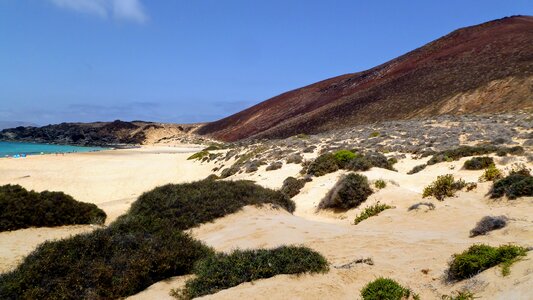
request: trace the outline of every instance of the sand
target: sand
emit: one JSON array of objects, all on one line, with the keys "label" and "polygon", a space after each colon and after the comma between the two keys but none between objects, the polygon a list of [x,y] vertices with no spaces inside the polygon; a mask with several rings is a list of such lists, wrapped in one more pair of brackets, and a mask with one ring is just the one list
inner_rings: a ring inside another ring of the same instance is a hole
[{"label": "sand", "polygon": [[[524,246],[533,246],[533,197],[526,197],[515,200],[490,200],[486,196],[491,184],[479,182],[477,190],[469,192],[459,192],[456,197],[442,201],[421,198],[422,189],[440,175],[449,173],[469,181],[476,181],[482,171],[468,171],[460,169],[465,159],[433,165],[414,175],[405,174],[413,167],[426,161],[405,158],[396,165],[398,172],[375,168],[363,173],[371,180],[382,179],[387,182],[387,187],[374,193],[361,207],[344,213],[316,212],[316,205],[344,172],[340,171],[313,179],[293,199],[297,204],[294,214],[268,206],[258,207],[246,207],[236,213],[190,230],[192,235],[218,250],[228,252],[237,248],[268,248],[290,244],[309,246],[324,255],[331,264],[330,271],[324,274],[294,276],[282,275],[237,286],[206,297],[216,299],[358,299],[360,289],[368,282],[380,276],[390,277],[420,294],[422,299],[439,299],[443,295],[466,287],[483,299],[532,299],[533,268],[532,253],[524,260],[513,265],[510,276],[502,277],[499,268],[492,268],[471,279],[454,284],[447,284],[442,280],[450,257],[476,243],[495,245],[514,243]],[[106,211],[110,217],[108,223],[127,210],[129,206],[141,193],[159,185],[171,182],[185,182],[207,177],[214,165],[185,160],[188,156],[199,148],[167,147],[144,147],[146,148],[59,156],[40,156],[17,161],[0,160],[0,184],[17,183],[33,190],[63,190],[79,200],[94,203]],[[70,227],[28,229],[0,234],[0,272],[12,268],[41,241],[92,230],[91,226],[68,226]],[[248,179],[268,188],[279,188],[286,176],[297,176],[302,166],[290,163],[279,170],[265,172],[265,165],[253,174],[238,174],[228,179]],[[178,276],[155,284],[130,299],[172,299],[169,295],[170,289],[182,287],[189,276]],[[507,227],[476,238],[469,238],[469,231],[485,215],[507,215],[511,220]],[[353,226],[353,218],[364,208],[379,201],[396,207]],[[435,210],[407,211],[408,206],[421,201],[428,201],[435,204]],[[337,268],[361,258],[371,258],[374,264],[355,264],[348,268]]]}]

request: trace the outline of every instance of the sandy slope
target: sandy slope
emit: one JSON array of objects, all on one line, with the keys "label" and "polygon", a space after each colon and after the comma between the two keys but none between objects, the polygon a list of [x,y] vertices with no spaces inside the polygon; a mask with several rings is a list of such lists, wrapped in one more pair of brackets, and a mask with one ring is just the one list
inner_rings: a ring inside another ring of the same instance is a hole
[{"label": "sandy slope", "polygon": [[[220,251],[230,251],[236,248],[267,248],[287,244],[300,244],[308,246],[322,253],[332,265],[328,274],[293,276],[282,275],[252,283],[246,283],[207,297],[217,299],[357,299],[361,288],[369,281],[380,276],[391,277],[419,293],[423,299],[440,299],[441,294],[448,294],[465,286],[485,299],[532,299],[533,294],[530,287],[533,282],[533,263],[531,254],[512,268],[510,277],[501,277],[498,267],[488,270],[470,280],[451,285],[441,281],[450,256],[480,242],[497,245],[513,242],[525,246],[533,246],[533,197],[514,200],[490,200],[485,197],[490,185],[482,182],[473,192],[460,192],[457,197],[440,202],[433,199],[423,199],[435,203],[437,209],[430,211],[406,211],[410,205],[422,201],[421,190],[439,175],[450,173],[467,181],[476,181],[482,171],[465,171],[460,168],[465,160],[434,165],[414,175],[406,175],[407,170],[425,161],[406,158],[396,164],[397,172],[374,168],[364,173],[370,180],[383,179],[388,182],[388,186],[372,195],[361,207],[344,213],[316,212],[316,205],[341,175],[342,171],[315,178],[294,199],[298,207],[293,215],[271,207],[246,207],[238,212],[191,230],[194,236]],[[63,190],[80,200],[95,203],[110,215],[109,222],[127,210],[131,202],[143,192],[161,184],[194,180],[207,177],[214,164],[187,161],[188,153],[197,149],[146,147],[141,149],[123,150],[61,156],[32,157],[25,160],[0,160],[0,184],[15,183],[37,190]],[[91,226],[68,226],[70,227],[29,229],[0,233],[0,272],[10,269],[40,242],[91,230]],[[235,175],[230,179],[250,179],[265,187],[279,188],[286,176],[297,176],[301,165],[289,164],[278,170],[266,172],[263,165],[256,173]],[[505,215],[512,219],[508,227],[485,236],[469,239],[468,234],[478,220],[485,215]],[[130,299],[170,299],[169,291],[184,284],[187,277],[175,277],[155,284]],[[365,207],[378,201],[395,206],[395,209],[388,210],[355,226],[351,224],[355,216]],[[372,258],[374,265],[359,264],[346,268],[336,268],[360,258]]]},{"label": "sandy slope", "polygon": [[[130,205],[142,193],[162,184],[183,182],[201,179],[210,174],[210,167],[196,164],[185,159],[193,152],[197,152],[200,146],[184,145],[177,147],[145,147],[137,149],[131,149],[60,155],[33,156],[23,159],[0,159],[0,185],[9,184],[19,184],[28,189],[62,191],[71,195],[79,201],[94,203],[104,210],[108,216],[106,223],[112,222],[118,216],[126,212]],[[90,226],[69,226],[53,228],[36,228],[0,233],[0,273],[12,268],[37,245],[46,240],[62,238],[75,234],[92,230]]]}]

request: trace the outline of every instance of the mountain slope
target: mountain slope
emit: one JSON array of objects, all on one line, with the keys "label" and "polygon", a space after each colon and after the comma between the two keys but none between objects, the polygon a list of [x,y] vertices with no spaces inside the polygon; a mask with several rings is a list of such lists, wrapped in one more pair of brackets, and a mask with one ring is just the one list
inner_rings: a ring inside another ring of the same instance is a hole
[{"label": "mountain slope", "polygon": [[285,137],[300,133],[316,133],[354,125],[387,120],[421,117],[443,114],[488,113],[533,109],[533,16],[514,16],[460,29],[393,60],[366,71],[338,76],[279,95],[226,118],[207,124],[198,130],[198,134],[206,134],[222,140],[233,141],[248,138],[266,138]]}]

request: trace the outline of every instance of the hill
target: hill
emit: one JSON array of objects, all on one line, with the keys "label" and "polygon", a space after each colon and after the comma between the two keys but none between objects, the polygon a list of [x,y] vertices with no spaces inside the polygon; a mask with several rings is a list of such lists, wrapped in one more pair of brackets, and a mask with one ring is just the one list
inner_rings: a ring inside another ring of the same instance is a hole
[{"label": "hill", "polygon": [[345,127],[382,121],[416,118],[447,114],[491,113],[510,112],[533,109],[533,16],[513,16],[457,30],[404,55],[366,71],[338,76],[279,95],[226,118],[207,124],[198,130],[198,134],[209,135],[220,140],[233,141],[248,138],[280,138],[302,133],[313,134]]}]

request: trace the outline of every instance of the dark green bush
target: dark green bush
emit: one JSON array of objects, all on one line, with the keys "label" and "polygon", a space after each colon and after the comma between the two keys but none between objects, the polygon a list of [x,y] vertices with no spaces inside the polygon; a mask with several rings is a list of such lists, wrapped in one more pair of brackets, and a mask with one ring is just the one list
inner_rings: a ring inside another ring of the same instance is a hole
[{"label": "dark green bush", "polygon": [[381,212],[385,210],[393,208],[394,207],[384,204],[380,204],[379,202],[374,205],[368,207],[361,213],[356,217],[354,221],[354,225],[356,225],[364,220],[377,215]]},{"label": "dark green bush", "polygon": [[345,210],[357,207],[369,197],[373,192],[369,185],[367,177],[359,174],[351,173],[342,177],[341,177],[335,185],[321,201],[318,206],[319,209],[324,209],[328,208]]},{"label": "dark green bush", "polygon": [[409,171],[406,173],[409,175],[411,175],[419,172],[426,168],[427,165],[425,164],[420,164],[422,165],[418,165],[414,167]]},{"label": "dark green bush", "polygon": [[491,198],[497,198],[501,197],[505,195],[510,199],[515,199],[519,197],[526,196],[533,196],[533,176],[516,173],[512,173],[506,177],[495,182],[492,187],[490,192]]},{"label": "dark green bush", "polygon": [[173,276],[191,273],[195,261],[211,254],[211,250],[182,232],[170,229],[170,223],[159,220],[142,220],[128,218],[116,223],[105,229],[99,229],[91,233],[78,235],[64,240],[45,242],[34,251],[12,272],[0,275],[0,299],[108,299],[124,297],[141,291],[157,281]]},{"label": "dark green bush", "polygon": [[372,168],[372,164],[366,157],[362,156],[357,156],[349,162],[347,163],[346,168],[347,170],[354,171],[366,171]]},{"label": "dark green bush", "polygon": [[226,181],[204,180],[191,183],[177,185],[169,184],[143,194],[132,206],[126,215],[120,217],[107,228],[59,241],[44,243],[28,256],[18,268],[12,272],[0,275],[0,299],[56,299],[60,298],[85,299],[119,298],[128,296],[143,290],[153,283],[172,276],[190,273],[194,264],[197,260],[214,254],[211,250],[181,231],[232,213],[247,205],[258,205],[271,202],[292,212],[295,204],[285,195],[280,192],[266,189],[247,181]]},{"label": "dark green bush", "polygon": [[386,156],[381,153],[377,152],[369,152],[364,155],[367,160],[371,163],[373,167],[383,168],[385,169],[394,170],[393,166],[394,160],[390,161],[388,160]]},{"label": "dark green bush", "polygon": [[499,247],[493,247],[481,244],[479,245],[474,245],[460,254],[455,254],[449,264],[448,275],[448,279],[453,281],[466,279],[475,275],[489,268],[502,264],[502,273],[504,276],[508,274],[511,264],[515,262],[522,257],[526,255],[526,249],[522,247],[513,245],[503,245]]},{"label": "dark green bush", "polygon": [[474,157],[464,162],[464,168],[468,170],[481,170],[487,168],[492,165],[494,165],[494,161],[493,158],[489,157]]},{"label": "dark green bush", "polygon": [[236,286],[244,282],[248,282],[260,279],[272,277],[279,274],[295,274],[324,272],[328,270],[328,264],[325,258],[318,253],[305,247],[285,246],[270,250],[237,250],[229,254],[217,254],[204,259],[197,264],[194,271],[197,277],[187,282],[185,288],[181,290],[174,290],[173,295],[180,299],[189,299],[215,293],[221,290]]},{"label": "dark green bush", "polygon": [[361,296],[363,300],[397,300],[408,299],[412,292],[409,289],[402,286],[392,279],[386,278],[381,277],[367,284],[361,291]]},{"label": "dark green bush", "polygon": [[28,191],[19,185],[5,185],[0,187],[0,231],[14,230],[31,227],[48,227],[78,224],[100,224],[104,223],[106,216],[105,212],[93,204],[85,203],[76,201],[72,197],[61,192],[52,192],[46,191],[39,193],[32,191]]},{"label": "dark green bush", "polygon": [[283,182],[283,184],[281,188],[281,192],[285,194],[290,198],[296,196],[305,185],[306,184],[306,180],[302,179],[297,179],[293,177],[287,177]]},{"label": "dark green bush", "polygon": [[423,198],[427,197],[432,196],[441,201],[446,197],[453,197],[456,191],[461,189],[466,186],[466,183],[462,180],[455,181],[453,175],[448,174],[446,175],[438,176],[434,182],[428,186],[424,188],[423,193]]},{"label": "dark green bush", "polygon": [[337,171],[340,168],[334,155],[330,153],[326,153],[319,156],[309,165],[307,172],[308,174],[316,176],[320,176]]},{"label": "dark green bush", "polygon": [[260,205],[270,203],[280,206],[290,212],[294,212],[295,206],[294,202],[281,192],[263,188],[250,181],[208,181],[204,180],[185,184],[168,184],[141,195],[137,201],[133,203],[127,215],[145,218],[161,218],[172,222],[173,228],[184,230],[213,220],[235,212],[247,205]]}]

